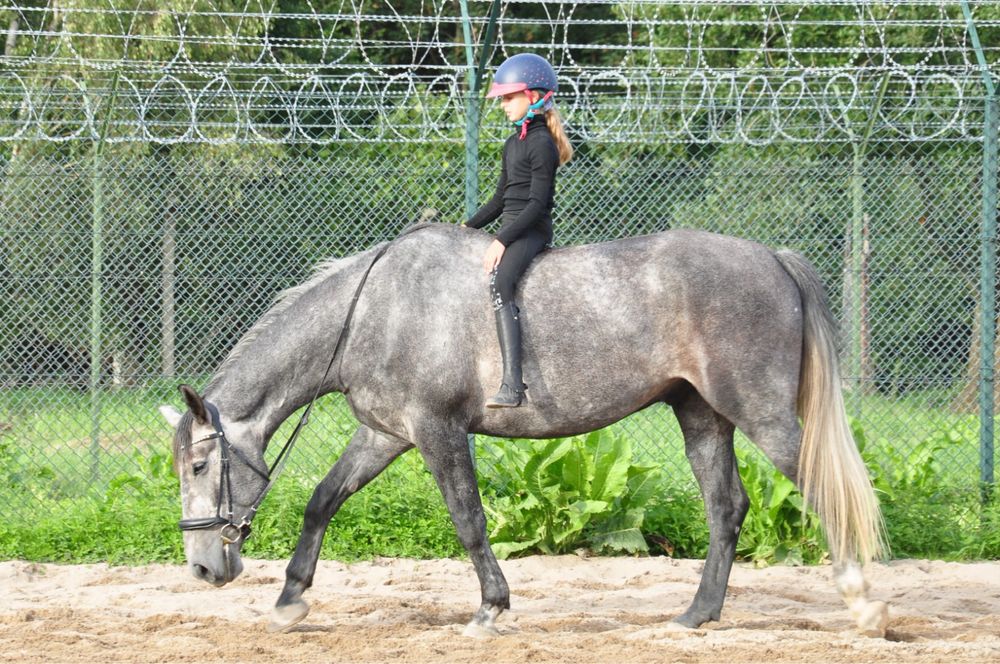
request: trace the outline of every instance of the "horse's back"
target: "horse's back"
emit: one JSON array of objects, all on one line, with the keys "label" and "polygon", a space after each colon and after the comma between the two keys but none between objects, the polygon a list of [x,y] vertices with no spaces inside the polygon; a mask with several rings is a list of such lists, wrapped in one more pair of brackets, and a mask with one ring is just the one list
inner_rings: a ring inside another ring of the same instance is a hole
[{"label": "horse's back", "polygon": [[[498,414],[521,425],[536,418],[588,428],[604,425],[651,403],[667,398],[671,390],[688,383],[715,402],[747,400],[732,390],[756,389],[781,374],[784,400],[794,397],[801,351],[801,301],[796,287],[770,249],[756,242],[697,230],[683,229],[586,245],[557,248],[542,253],[523,276],[516,295],[524,328],[525,380],[533,407],[513,416]],[[498,364],[499,352],[488,330],[480,344],[485,355],[479,366]],[[482,294],[473,289],[467,296],[483,302],[483,317],[490,323],[484,279]],[[488,386],[500,377],[491,373],[480,378]]]},{"label": "horse's back", "polygon": [[[481,402],[500,380],[500,356],[489,298],[489,282],[480,260],[492,238],[487,233],[441,225],[417,232],[389,250],[365,290],[358,318],[381,321],[354,344],[363,344],[376,369],[385,365],[387,379],[410,394],[425,394],[429,407],[471,408],[473,429],[515,436],[545,436],[588,430],[608,424],[666,396],[677,384],[691,384],[708,398],[736,399],[727,386],[758,387],[752,375],[771,376],[779,369],[796,378],[801,347],[801,307],[797,290],[770,249],[750,241],[693,230],[678,230],[600,243],[552,249],[537,257],[520,281],[515,295],[523,324],[524,380],[529,386],[527,403],[514,411],[482,411]],[[404,376],[387,370],[401,362],[422,369]],[[368,303],[383,309],[383,315],[369,318]]]}]

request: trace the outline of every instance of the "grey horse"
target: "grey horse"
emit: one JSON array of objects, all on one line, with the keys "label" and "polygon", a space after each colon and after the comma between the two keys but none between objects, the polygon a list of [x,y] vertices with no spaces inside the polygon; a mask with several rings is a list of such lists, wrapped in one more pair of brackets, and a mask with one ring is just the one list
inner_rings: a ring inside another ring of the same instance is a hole
[{"label": "grey horse", "polygon": [[500,355],[480,259],[491,238],[484,232],[442,224],[424,224],[389,244],[321,265],[310,280],[287,291],[233,348],[202,395],[182,385],[187,414],[165,406],[160,410],[175,428],[174,459],[181,481],[185,555],[194,576],[221,587],[241,573],[240,547],[270,477],[263,467],[265,447],[281,423],[318,393],[343,392],[360,426],[337,462],[315,490],[268,629],[285,631],[304,618],[310,608],[301,597],[312,583],[326,527],[341,505],[408,449],[417,448],[435,478],[480,581],[482,602],[465,631],[471,636],[497,634],[495,619],[509,604],[509,588],[489,544],[467,434],[528,438],[569,436],[600,428],[658,402],[671,405],[679,421],[688,458],[705,501],[711,541],[700,584],[690,607],[674,621],[689,628],[719,619],[748,499],[738,473],[732,437],[736,426],[801,490],[822,520],[834,563],[835,583],[863,633],[884,636],[888,613],[885,602],[869,600],[861,566],[882,552],[882,525],[877,500],[847,424],[839,382],[834,324],[818,276],[801,255],[726,236],[687,229],[543,252],[524,275],[517,294],[523,313],[524,380],[529,386],[527,403],[517,409],[485,409],[484,400],[501,378]]}]

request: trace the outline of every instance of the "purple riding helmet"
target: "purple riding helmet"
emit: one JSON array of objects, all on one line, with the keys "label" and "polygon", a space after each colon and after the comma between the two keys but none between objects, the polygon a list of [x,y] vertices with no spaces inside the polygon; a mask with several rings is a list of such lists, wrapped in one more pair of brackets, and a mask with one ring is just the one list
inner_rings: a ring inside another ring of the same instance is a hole
[{"label": "purple riding helmet", "polygon": [[537,90],[545,92],[538,101],[530,105],[524,117],[513,124],[521,128],[521,140],[525,137],[528,123],[534,118],[537,112],[545,112],[553,106],[553,96],[558,89],[557,77],[552,67],[543,57],[530,53],[522,53],[511,56],[503,62],[497,70],[492,84],[486,96],[491,98],[528,90]]},{"label": "purple riding helmet", "polygon": [[552,67],[543,57],[530,53],[522,53],[511,56],[503,62],[497,70],[492,84],[486,96],[492,98],[526,90],[542,90],[553,93],[558,90],[557,77]]}]

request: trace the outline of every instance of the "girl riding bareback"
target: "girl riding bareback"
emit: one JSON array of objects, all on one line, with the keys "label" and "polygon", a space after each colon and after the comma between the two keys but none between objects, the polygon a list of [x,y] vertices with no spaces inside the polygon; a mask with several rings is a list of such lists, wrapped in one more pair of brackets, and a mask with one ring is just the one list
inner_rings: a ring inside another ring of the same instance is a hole
[{"label": "girl riding bareback", "polygon": [[478,229],[502,216],[502,222],[483,258],[483,268],[490,276],[490,297],[495,314],[503,364],[503,377],[499,392],[485,403],[490,408],[515,407],[521,405],[526,387],[522,382],[519,310],[514,301],[515,285],[534,257],[552,243],[553,235],[552,212],[557,168],[571,158],[573,150],[566,136],[560,116],[554,107],[553,97],[558,88],[555,72],[546,60],[534,54],[525,53],[509,57],[498,69],[486,98],[500,97],[503,110],[517,128],[504,144],[500,176],[495,195],[463,225]]}]

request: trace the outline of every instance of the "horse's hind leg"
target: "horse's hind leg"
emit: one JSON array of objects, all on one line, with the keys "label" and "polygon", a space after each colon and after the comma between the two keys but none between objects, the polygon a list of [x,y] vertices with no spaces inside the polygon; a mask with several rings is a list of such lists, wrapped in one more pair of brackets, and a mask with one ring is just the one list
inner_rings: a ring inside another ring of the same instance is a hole
[{"label": "horse's hind leg", "polygon": [[480,582],[482,604],[464,631],[465,636],[488,637],[497,635],[495,620],[503,610],[509,608],[509,588],[491,548],[487,537],[485,516],[477,484],[474,467],[468,450],[466,434],[439,434],[436,439],[427,439],[419,448],[441,491],[461,542],[469,554]]},{"label": "horse's hind leg", "polygon": [[888,626],[888,606],[885,602],[878,600],[868,600],[868,592],[869,586],[857,561],[855,560],[834,562],[834,578],[837,589],[856,622],[859,631],[866,636],[877,637],[884,637]]},{"label": "horse's hind leg", "polygon": [[375,431],[365,426],[361,426],[330,472],[316,488],[305,510],[303,528],[293,556],[286,570],[286,582],[277,602],[268,629],[273,632],[287,630],[302,620],[310,609],[301,596],[312,584],[322,541],[329,522],[345,501],[383,471],[398,456],[412,447],[408,442]]},{"label": "horse's hind leg", "polygon": [[704,500],[710,533],[709,549],[698,590],[691,606],[674,621],[688,627],[696,627],[707,621],[719,619],[724,601],[741,526],[750,504],[739,475],[733,445],[734,426],[717,412],[695,391],[691,390],[682,401],[673,404],[685,441],[685,450],[694,474],[699,483]]}]

